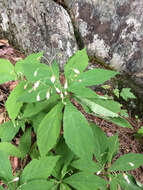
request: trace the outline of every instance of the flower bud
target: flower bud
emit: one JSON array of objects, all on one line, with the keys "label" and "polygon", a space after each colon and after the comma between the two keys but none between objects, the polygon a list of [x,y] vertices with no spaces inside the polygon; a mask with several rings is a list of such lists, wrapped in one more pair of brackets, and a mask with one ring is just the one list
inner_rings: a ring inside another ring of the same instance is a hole
[{"label": "flower bud", "polygon": [[17,177],[13,179],[12,182],[15,182],[19,180],[19,177]]},{"label": "flower bud", "polygon": [[80,74],[80,71],[76,69],[73,69],[73,70],[76,74]]},{"label": "flower bud", "polygon": [[38,94],[36,98],[37,101],[40,101],[40,95]]},{"label": "flower bud", "polygon": [[51,80],[52,83],[54,83],[56,79],[54,75],[52,75]]},{"label": "flower bud", "polygon": [[37,75],[37,69],[34,73],[34,77],[38,76]]},{"label": "flower bud", "polygon": [[64,89],[67,89],[68,88],[68,84],[66,79],[64,86]]},{"label": "flower bud", "polygon": [[68,94],[66,90],[64,93],[66,96]]},{"label": "flower bud", "polygon": [[40,81],[36,81],[38,82],[34,83],[34,85],[33,89],[36,90],[38,87],[40,83]]},{"label": "flower bud", "polygon": [[50,97],[50,92],[48,90],[46,94],[46,99],[48,100]]},{"label": "flower bud", "polygon": [[61,93],[61,91],[57,88],[55,88],[57,93]]}]

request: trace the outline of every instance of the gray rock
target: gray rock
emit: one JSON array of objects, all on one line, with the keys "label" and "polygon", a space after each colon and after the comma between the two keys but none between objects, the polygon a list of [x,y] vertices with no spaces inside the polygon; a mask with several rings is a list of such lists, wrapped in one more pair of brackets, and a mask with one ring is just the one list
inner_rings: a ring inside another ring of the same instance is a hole
[{"label": "gray rock", "polygon": [[143,76],[143,10],[143,0],[138,0],[134,1],[130,0],[65,0],[65,3],[69,10],[71,16],[73,20],[75,26],[78,31],[80,36],[88,50],[89,55],[96,56],[101,58],[116,69],[119,70],[125,71],[132,75],[139,76],[141,71]]},{"label": "gray rock", "polygon": [[36,52],[43,50],[46,52],[45,55],[50,60],[55,57],[58,61],[60,65],[61,69],[63,69],[63,64],[65,64],[68,58],[78,49],[75,37],[74,36],[74,32],[70,17],[65,9],[61,6],[51,0],[38,0],[40,1],[34,0],[0,0],[0,38],[5,37],[13,44],[18,48],[29,54],[29,53]]}]

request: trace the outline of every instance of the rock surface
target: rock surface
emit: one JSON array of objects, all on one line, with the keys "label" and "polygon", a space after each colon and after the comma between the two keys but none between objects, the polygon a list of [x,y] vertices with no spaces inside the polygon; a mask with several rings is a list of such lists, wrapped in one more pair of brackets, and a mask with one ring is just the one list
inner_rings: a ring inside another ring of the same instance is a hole
[{"label": "rock surface", "polygon": [[78,31],[85,45],[88,49],[88,53],[92,56],[97,56],[105,60],[109,64],[118,70],[122,70],[127,72],[136,76],[143,75],[143,10],[143,1],[141,0],[131,1],[133,0],[65,0],[65,3],[69,10],[71,17],[73,20],[74,24]]},{"label": "rock surface", "polygon": [[63,69],[63,64],[65,64],[68,58],[78,49],[75,37],[74,36],[74,32],[70,17],[65,9],[61,6],[51,0],[39,0],[41,1],[33,0],[0,0],[0,38],[5,37],[13,44],[17,46],[21,50],[28,53],[37,52],[43,50],[46,52],[46,56],[50,61],[54,57],[57,59],[62,69]]},{"label": "rock surface", "polygon": [[[80,47],[87,46],[88,54],[92,57],[99,57],[111,66],[118,70],[124,71],[133,77],[138,83],[143,84],[143,11],[143,0],[137,0],[136,1],[130,0],[64,0],[0,0],[0,38],[5,37],[9,40],[9,42],[15,45],[20,49],[28,53],[44,50],[46,53],[46,57],[51,60],[55,56],[59,63],[62,69],[68,58]],[[64,8],[54,1],[59,2],[59,3],[64,1],[67,12]],[[74,32],[74,28],[78,35],[75,37]],[[77,41],[79,42],[77,46]],[[73,28],[72,22],[74,26]]]}]

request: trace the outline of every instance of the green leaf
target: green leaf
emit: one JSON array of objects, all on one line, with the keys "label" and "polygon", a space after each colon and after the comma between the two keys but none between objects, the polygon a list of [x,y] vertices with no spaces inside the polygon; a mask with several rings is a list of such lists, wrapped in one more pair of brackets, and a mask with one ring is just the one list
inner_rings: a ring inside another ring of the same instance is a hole
[{"label": "green leaf", "polygon": [[0,125],[0,137],[2,142],[10,142],[15,136],[19,130],[20,126],[15,126],[17,127],[14,126],[12,121],[8,121]]},{"label": "green leaf", "polygon": [[8,81],[15,80],[16,80],[17,77],[14,71],[14,66],[10,63],[11,62],[5,59],[0,59],[0,84],[2,84]]},{"label": "green leaf", "polygon": [[117,88],[113,90],[114,95],[115,95],[118,99],[120,95],[119,90],[118,88]]},{"label": "green leaf", "polygon": [[37,143],[39,148],[40,154],[44,156],[45,155],[56,145],[58,137],[59,137],[60,133],[61,126],[62,114],[62,110],[64,105],[61,102],[55,106],[44,118],[41,123],[38,129],[37,136]]},{"label": "green leaf", "polygon": [[40,160],[34,159],[24,168],[24,169],[21,176],[21,183],[24,183],[32,180],[47,179],[51,175],[52,171],[54,168],[59,158],[59,156],[50,156],[48,157],[42,157],[38,159]]},{"label": "green leaf", "polygon": [[141,126],[139,130],[136,132],[140,135],[143,136],[143,126]]},{"label": "green leaf", "polygon": [[29,154],[30,154],[31,159],[38,159],[40,156],[37,145],[36,141],[32,146]]},{"label": "green leaf", "polygon": [[40,80],[43,81],[47,80],[48,83],[48,79],[50,83],[50,79],[51,71],[49,66],[45,64],[41,63],[40,62],[40,58],[41,58],[43,53],[42,52],[37,54],[32,54],[25,59],[24,59],[22,64],[24,75],[25,75],[27,80],[33,82]]},{"label": "green leaf", "polygon": [[93,131],[94,137],[95,154],[96,159],[101,163],[101,164],[106,163],[107,159],[106,158],[108,150],[108,139],[106,135],[101,128],[100,128],[94,124],[91,124],[91,127]]},{"label": "green leaf", "polygon": [[4,189],[0,184],[0,190],[4,190]]},{"label": "green leaf", "polygon": [[118,190],[118,182],[117,181],[113,179],[110,183],[110,190]]},{"label": "green leaf", "polygon": [[112,165],[109,170],[112,171],[124,171],[133,170],[141,166],[142,164],[143,166],[143,155],[141,154],[129,153],[127,154],[126,154],[118,158]]},{"label": "green leaf", "polygon": [[60,184],[60,190],[73,190],[66,184]]},{"label": "green leaf", "polygon": [[23,66],[21,65],[25,62],[24,61],[22,58],[21,60],[17,61],[15,65],[14,69],[18,76],[24,76]]},{"label": "green leaf", "polygon": [[38,102],[42,100],[46,99],[46,94],[50,87],[48,86],[46,86],[42,84],[41,84],[34,90],[32,86],[31,85],[31,89],[30,86],[29,86],[18,99],[19,102],[23,101],[22,102],[30,103],[34,102]]},{"label": "green leaf", "polygon": [[13,144],[6,142],[1,142],[0,145],[0,151],[4,151],[6,153],[11,156],[21,157],[22,155],[20,151],[19,151],[17,147],[16,148]]},{"label": "green leaf", "polygon": [[116,133],[115,135],[110,137],[109,139],[108,137],[108,148],[109,146],[108,155],[108,163],[111,163],[112,159],[118,152],[119,146],[118,136]]},{"label": "green leaf", "polygon": [[8,158],[8,156],[5,152],[0,150],[0,179],[1,179],[7,182],[11,181],[13,179],[13,175],[12,172],[10,162]]},{"label": "green leaf", "polygon": [[109,118],[105,117],[101,117],[104,118],[106,120],[114,123],[121,127],[128,128],[134,129],[133,128],[127,120],[119,116],[120,117],[114,118],[107,117]]},{"label": "green leaf", "polygon": [[118,174],[116,178],[116,180],[120,186],[123,190],[142,190],[142,188],[137,186],[137,185],[134,179],[131,175],[123,173],[124,174]]},{"label": "green leaf", "polygon": [[18,148],[19,149],[21,153],[23,158],[24,158],[26,154],[30,151],[31,141],[31,128],[27,129],[27,130],[20,139],[19,145]]},{"label": "green leaf", "polygon": [[101,116],[102,116],[106,117],[104,116],[109,117],[118,117],[118,114],[115,112],[107,108],[103,105],[102,104],[101,106],[99,101],[93,101],[86,98],[79,98],[81,101],[83,103],[89,107],[92,111],[93,112],[98,115]]},{"label": "green leaf", "polygon": [[130,98],[134,99],[137,97],[131,92],[129,91],[132,89],[128,88],[123,88],[120,94],[121,97],[126,101]]},{"label": "green leaf", "polygon": [[54,185],[54,183],[46,180],[34,180],[32,181],[31,181],[27,183],[25,183],[17,188],[17,190],[30,190],[34,189],[35,190],[41,190],[39,189],[44,190],[52,190],[52,188]]},{"label": "green leaf", "polygon": [[58,179],[60,179],[64,177],[65,175],[66,174],[67,174],[68,167],[75,155],[73,153],[68,147],[65,142],[63,137],[61,137],[57,145],[54,150],[56,154],[61,156],[56,165],[56,166],[53,171],[52,175]]},{"label": "green leaf", "polygon": [[[68,146],[77,156],[82,157],[87,156],[91,158],[94,151],[94,139],[92,131],[88,124],[88,123],[84,116],[69,102],[66,106],[65,108],[63,124],[64,130],[64,136],[66,143]],[[73,135],[74,133],[74,137]]]},{"label": "green leaf", "polygon": [[84,172],[89,173],[93,173],[93,175],[96,171],[97,172],[101,170],[101,166],[99,164],[92,160],[87,158],[81,158],[81,159],[74,161],[73,161],[71,165],[75,168],[76,168]]},{"label": "green leaf", "polygon": [[[117,72],[109,70],[101,69],[97,68],[95,69],[89,70],[78,75],[78,77],[77,77],[75,82],[71,85],[78,86],[82,85],[86,86],[90,86],[102,84],[108,80],[113,77],[117,74],[118,74]],[[78,82],[79,81],[81,82]]]},{"label": "green leaf", "polygon": [[18,101],[19,96],[23,94],[24,90],[25,81],[21,81],[14,89],[9,96],[7,100],[5,105],[8,112],[9,116],[12,120],[15,120],[23,104],[23,103]]},{"label": "green leaf", "polygon": [[79,97],[88,98],[98,98],[98,96],[94,91],[89,88],[84,87],[80,87],[76,88],[77,87],[73,88],[75,87],[72,88],[72,86],[68,88],[68,91],[72,92],[76,97],[81,96]]},{"label": "green leaf", "polygon": [[24,60],[25,63],[29,63],[30,66],[31,64],[32,63],[36,63],[34,64],[39,63],[40,63],[40,59],[41,59],[43,55],[43,51],[37,53],[33,53],[27,56]]},{"label": "green leaf", "polygon": [[103,189],[105,188],[107,183],[106,182],[105,180],[97,176],[92,174],[89,174],[82,172],[75,174],[69,177],[64,180],[64,183],[66,183],[70,185],[76,189],[81,190],[89,190],[93,189],[96,190]]},{"label": "green leaf", "polygon": [[52,95],[49,100],[48,100],[37,102],[27,104],[24,110],[23,116],[21,117],[25,118],[33,116],[42,111],[45,110],[48,112],[51,108],[55,106],[59,98],[60,97],[56,94],[54,95]]},{"label": "green leaf", "polygon": [[77,73],[79,70],[79,73],[83,72],[86,68],[88,65],[88,57],[86,51],[85,47],[83,50],[80,50],[75,53],[69,60],[65,66],[64,69],[65,76],[68,81],[69,84],[72,80],[72,79],[76,78],[75,75],[77,75],[76,71],[77,69]]},{"label": "green leaf", "polygon": [[117,114],[121,111],[121,106],[123,106],[119,103],[115,101],[107,99],[98,99],[100,98],[96,99],[95,98],[94,102],[99,105]]},{"label": "green leaf", "polygon": [[37,134],[37,132],[41,122],[47,114],[47,113],[41,111],[41,112],[36,115],[35,115],[31,118],[29,119],[32,120],[32,126],[34,129],[35,134]]}]

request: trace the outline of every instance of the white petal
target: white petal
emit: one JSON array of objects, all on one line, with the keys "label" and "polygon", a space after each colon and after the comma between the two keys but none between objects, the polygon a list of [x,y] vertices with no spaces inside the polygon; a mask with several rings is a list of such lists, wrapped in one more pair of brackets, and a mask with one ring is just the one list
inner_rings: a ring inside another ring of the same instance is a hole
[{"label": "white petal", "polygon": [[123,174],[124,179],[126,180],[129,185],[130,183],[130,181],[127,175],[125,174]]},{"label": "white petal", "polygon": [[64,93],[66,96],[68,94],[66,90]]},{"label": "white petal", "polygon": [[64,85],[64,89],[67,89],[68,87],[67,79]]},{"label": "white petal", "polygon": [[46,94],[46,99],[48,100],[50,97],[50,92],[48,90]]},{"label": "white petal", "polygon": [[57,88],[55,88],[57,93],[61,93],[61,91]]},{"label": "white petal", "polygon": [[95,174],[99,175],[101,172],[102,171],[99,171]]},{"label": "white petal", "polygon": [[76,69],[73,69],[73,70],[76,74],[80,74],[80,71]]},{"label": "white petal", "polygon": [[52,83],[54,83],[56,79],[54,75],[52,75],[51,80]]},{"label": "white petal", "polygon": [[19,180],[19,177],[17,177],[13,179],[12,182],[15,182]]},{"label": "white petal", "polygon": [[40,81],[36,81],[38,82],[34,83],[34,85],[33,89],[36,90],[38,87],[40,83]]},{"label": "white petal", "polygon": [[40,95],[38,94],[36,98],[37,101],[40,101]]},{"label": "white petal", "polygon": [[133,167],[135,165],[131,162],[129,162],[129,165]]}]

